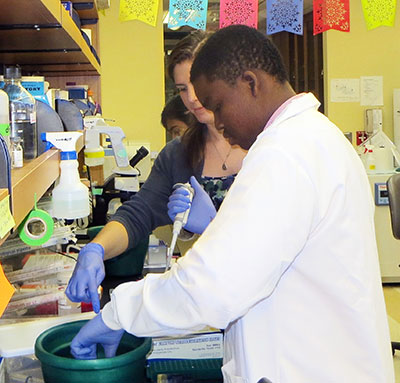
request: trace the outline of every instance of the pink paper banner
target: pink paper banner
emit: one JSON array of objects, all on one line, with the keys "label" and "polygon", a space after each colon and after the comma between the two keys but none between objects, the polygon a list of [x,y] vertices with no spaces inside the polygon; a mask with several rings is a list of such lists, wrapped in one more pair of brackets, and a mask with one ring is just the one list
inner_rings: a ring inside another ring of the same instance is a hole
[{"label": "pink paper banner", "polygon": [[222,28],[231,25],[237,24],[246,25],[250,27],[257,28],[258,18],[258,0],[220,0],[220,20],[219,27]]}]

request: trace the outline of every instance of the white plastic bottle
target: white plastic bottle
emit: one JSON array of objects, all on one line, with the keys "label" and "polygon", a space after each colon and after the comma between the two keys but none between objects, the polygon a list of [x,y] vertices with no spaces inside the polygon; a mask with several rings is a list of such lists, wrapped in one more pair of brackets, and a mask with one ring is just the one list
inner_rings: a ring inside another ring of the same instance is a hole
[{"label": "white plastic bottle", "polygon": [[376,160],[373,148],[368,148],[368,152],[366,153],[365,164],[366,170],[368,174],[372,174],[376,173]]},{"label": "white plastic bottle", "polygon": [[90,212],[88,189],[80,180],[78,169],[78,161],[65,156],[66,152],[60,152],[60,170],[61,168],[59,182],[52,191],[52,200],[53,208],[52,212],[54,217],[68,219],[73,219],[87,217]]},{"label": "white plastic bottle", "polygon": [[0,134],[4,139],[6,142],[9,152],[11,148],[10,139],[10,134],[9,113],[9,99],[7,93],[0,89]]},{"label": "white plastic bottle", "polygon": [[57,183],[52,192],[52,216],[61,219],[74,219],[86,217],[90,214],[89,194],[88,189],[80,180],[78,169],[77,153],[75,149],[77,139],[83,134],[80,132],[72,131],[70,132],[50,132],[42,133],[42,140],[50,143],[57,148],[61,150],[60,157],[60,176]]}]

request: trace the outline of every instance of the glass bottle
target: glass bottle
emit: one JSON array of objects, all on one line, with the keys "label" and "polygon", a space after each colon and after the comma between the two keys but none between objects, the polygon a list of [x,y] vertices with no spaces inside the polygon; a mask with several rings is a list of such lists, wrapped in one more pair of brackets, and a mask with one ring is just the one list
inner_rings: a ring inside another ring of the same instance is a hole
[{"label": "glass bottle", "polygon": [[11,140],[11,147],[10,151],[11,155],[12,165],[13,168],[18,168],[23,167],[23,149],[21,143],[21,138],[17,136],[18,137],[13,137]]},{"label": "glass bottle", "polygon": [[37,148],[37,137],[36,114],[36,105],[34,97],[21,85],[21,69],[17,66],[14,66],[5,68],[4,81],[5,81],[4,90],[8,95],[10,104],[10,139],[12,140],[19,136],[23,148],[24,160],[30,160],[36,158],[38,153]]}]

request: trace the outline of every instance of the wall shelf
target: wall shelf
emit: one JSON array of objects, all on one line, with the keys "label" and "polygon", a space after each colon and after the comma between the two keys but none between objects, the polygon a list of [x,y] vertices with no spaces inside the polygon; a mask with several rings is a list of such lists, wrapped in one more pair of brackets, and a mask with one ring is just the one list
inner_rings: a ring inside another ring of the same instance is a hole
[{"label": "wall shelf", "polygon": [[93,20],[97,21],[98,19],[98,13],[96,1],[92,0],[72,0],[72,2],[75,6],[77,8],[84,7],[88,9],[76,9],[80,17],[83,26],[86,24],[87,20]]},{"label": "wall shelf", "polygon": [[[59,150],[55,149],[50,149],[31,161],[25,162],[23,168],[12,169],[11,175],[12,189],[12,197],[13,215],[15,222],[15,230],[34,206],[35,196],[37,201],[41,198],[59,176],[60,172],[59,165]],[[78,152],[82,150],[83,146],[83,135],[77,141],[76,148]],[[8,196],[8,189],[0,189],[0,201]],[[0,239],[0,245],[7,239],[8,235]]]},{"label": "wall shelf", "polygon": [[[59,176],[59,150],[52,149],[47,151],[35,159],[27,163],[21,168],[12,170],[11,179],[12,177],[12,195],[13,215],[15,222],[15,229],[19,225],[34,206],[35,194],[38,201]],[[7,190],[1,188],[0,193],[0,199],[5,198],[8,194]],[[0,245],[8,238],[7,234],[4,238],[0,239]]]},{"label": "wall shelf", "polygon": [[8,65],[19,64],[25,70],[37,74],[54,76],[65,75],[74,75],[78,72],[87,75],[100,75],[100,66],[83,37],[80,31],[59,0],[16,0],[10,1],[0,0],[0,63]]}]

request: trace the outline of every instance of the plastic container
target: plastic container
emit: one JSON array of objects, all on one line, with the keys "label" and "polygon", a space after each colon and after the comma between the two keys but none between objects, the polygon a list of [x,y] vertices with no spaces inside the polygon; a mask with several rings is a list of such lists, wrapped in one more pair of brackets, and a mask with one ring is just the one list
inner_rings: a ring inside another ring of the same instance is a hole
[{"label": "plastic container", "polygon": [[15,67],[6,67],[4,78],[4,91],[8,94],[10,111],[10,123],[11,131],[10,138],[12,139],[17,136],[21,138],[25,160],[30,160],[37,157],[37,137],[36,114],[36,105],[34,97],[21,85],[21,68],[13,66]]},{"label": "plastic container", "polygon": [[57,183],[52,192],[52,216],[61,219],[74,219],[86,217],[90,214],[89,194],[88,189],[80,180],[78,169],[78,165],[76,149],[76,142],[82,134],[81,132],[46,132],[41,135],[43,141],[48,143],[61,150],[60,157],[60,176]]},{"label": "plastic container", "polygon": [[372,148],[368,148],[366,153],[365,156],[365,166],[367,173],[372,174],[374,174],[376,171],[376,160],[373,149]]},{"label": "plastic container", "polygon": [[52,212],[53,217],[68,219],[73,219],[87,217],[90,212],[88,189],[80,180],[78,170],[78,164],[77,160],[73,160],[63,159],[62,152],[60,166],[61,172],[59,182],[53,190],[52,195],[52,201],[53,205]]},{"label": "plastic container", "polygon": [[9,109],[9,99],[7,93],[0,89],[0,134],[4,139],[6,143],[9,150],[10,152],[10,140]]},{"label": "plastic container", "polygon": [[102,353],[98,351],[98,359],[92,360],[75,360],[70,353],[70,343],[79,330],[88,321],[77,321],[60,325],[49,329],[42,333],[37,339],[35,345],[35,355],[41,361],[43,376],[46,383],[99,383],[103,382],[112,383],[142,383],[146,382],[145,374],[146,360],[146,355],[151,348],[151,338],[138,338],[132,335],[125,333],[121,340],[116,356],[112,358],[102,358]]}]

